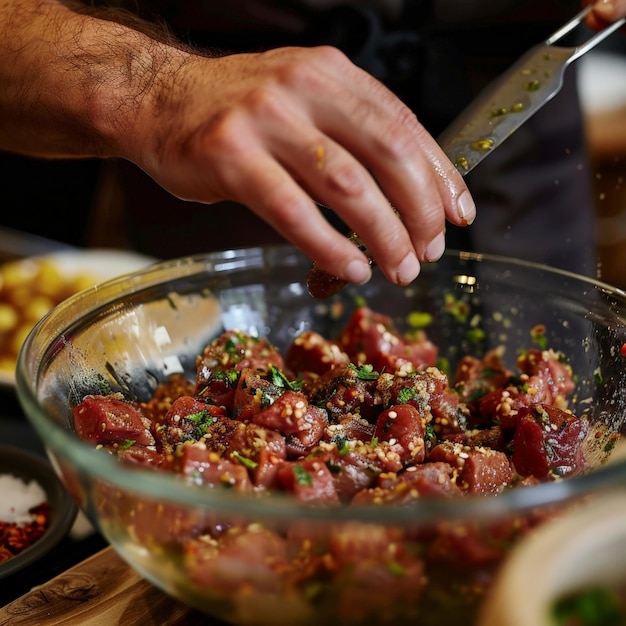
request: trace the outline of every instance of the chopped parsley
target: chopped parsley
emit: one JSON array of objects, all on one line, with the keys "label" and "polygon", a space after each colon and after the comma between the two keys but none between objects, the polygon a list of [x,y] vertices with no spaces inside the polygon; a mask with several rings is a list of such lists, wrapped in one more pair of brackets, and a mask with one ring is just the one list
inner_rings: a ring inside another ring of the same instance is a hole
[{"label": "chopped parsley", "polygon": [[379,376],[378,372],[376,372],[371,364],[365,364],[360,366],[350,363],[349,366],[355,373],[360,380],[376,380]]},{"label": "chopped parsley", "polygon": [[530,332],[530,336],[533,341],[539,348],[543,350],[547,349],[548,345],[548,339],[546,333],[546,327],[542,324],[537,324]]},{"label": "chopped parsley", "polygon": [[601,384],[603,381],[603,376],[600,367],[599,367],[594,370],[593,374],[594,380],[597,384]]},{"label": "chopped parsley", "polygon": [[403,565],[396,561],[392,561],[388,563],[388,568],[391,573],[397,576],[406,576],[406,571]]},{"label": "chopped parsley", "polygon": [[331,461],[327,461],[326,465],[331,473],[331,474],[336,475],[340,473],[341,473],[341,465],[338,464]]},{"label": "chopped parsley", "polygon": [[290,381],[286,376],[278,367],[270,364],[270,371],[269,369],[272,384],[279,389],[286,389],[298,391],[302,388],[304,381],[300,380],[294,381]]},{"label": "chopped parsley", "polygon": [[553,618],[556,626],[565,626],[569,624],[576,624],[582,626],[622,626],[626,618],[626,610],[617,593],[610,589],[598,587],[580,591],[566,596],[557,601],[553,607]]},{"label": "chopped parsley", "polygon": [[309,473],[301,466],[303,465],[295,464],[293,466],[293,470],[297,485],[310,487],[313,485],[313,481]]},{"label": "chopped parsley", "polygon": [[486,332],[481,328],[473,328],[469,329],[466,333],[466,337],[471,343],[476,344],[480,343],[481,341],[485,340],[486,336]]},{"label": "chopped parsley", "polygon": [[184,419],[194,424],[195,426],[192,434],[195,439],[200,439],[206,434],[209,428],[216,420],[207,410],[202,410],[198,412],[184,416]]},{"label": "chopped parsley", "polygon": [[249,458],[244,456],[239,452],[235,450],[231,453],[231,457],[237,459],[242,465],[251,470],[258,468],[258,463]]},{"label": "chopped parsley", "polygon": [[427,312],[413,311],[407,317],[407,322],[410,327],[415,328],[423,328],[428,326],[432,324],[433,320],[433,315]]},{"label": "chopped parsley", "polygon": [[465,323],[470,312],[470,307],[464,300],[456,298],[454,294],[450,293],[446,293],[444,296],[444,300],[443,307],[444,311],[450,313],[458,322]]},{"label": "chopped parsley", "polygon": [[530,92],[533,92],[538,90],[540,86],[540,81],[535,79],[535,80],[528,81],[524,86],[525,89]]},{"label": "chopped parsley", "polygon": [[345,434],[342,433],[334,435],[331,439],[331,443],[334,443],[337,447],[339,454],[343,456],[349,452],[348,439]]},{"label": "chopped parsley", "polygon": [[406,386],[399,391],[397,395],[397,404],[406,404],[410,401],[416,399],[418,396],[418,394],[414,387]]},{"label": "chopped parsley", "polygon": [[214,370],[211,374],[212,378],[219,380],[223,380],[230,384],[230,386],[235,386],[239,379],[240,371],[233,368],[225,370],[219,369]]}]

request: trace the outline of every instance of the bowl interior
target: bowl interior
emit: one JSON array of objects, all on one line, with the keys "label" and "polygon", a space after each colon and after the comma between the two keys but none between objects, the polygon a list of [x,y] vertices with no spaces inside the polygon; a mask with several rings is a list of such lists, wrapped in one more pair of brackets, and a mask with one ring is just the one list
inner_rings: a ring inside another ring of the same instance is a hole
[{"label": "bowl interior", "polygon": [[[70,459],[87,471],[171,499],[201,505],[204,497],[163,475],[152,476],[150,471],[120,472],[111,458],[97,454],[71,433],[71,406],[89,393],[120,391],[129,399],[147,400],[157,385],[174,372],[194,378],[196,358],[208,341],[225,329],[235,328],[268,338],[283,350],[304,329],[313,329],[328,337],[336,336],[357,304],[366,303],[371,309],[390,315],[401,331],[424,330],[440,350],[440,367],[452,371],[462,354],[481,355],[496,347],[504,350],[506,364],[513,367],[519,350],[535,347],[536,327],[545,327],[540,346],[562,351],[571,362],[578,388],[569,405],[573,412],[590,420],[592,434],[587,440],[585,454],[591,467],[601,467],[624,428],[625,405],[626,301],[623,292],[598,282],[539,265],[478,254],[447,252],[437,264],[425,265],[419,278],[407,288],[392,287],[378,271],[367,285],[347,287],[328,300],[314,300],[305,288],[310,262],[291,246],[228,251],[172,261],[100,285],[64,302],[39,323],[24,345],[17,370],[19,397],[32,423],[55,455]],[[588,476],[509,493],[503,498],[481,498],[480,510],[542,503],[547,499],[570,497],[571,490],[591,488],[603,480],[597,471]],[[626,471],[622,463],[601,470],[620,477]],[[268,504],[273,515],[289,503]],[[433,504],[438,516],[441,507],[454,509],[455,503]],[[216,495],[220,503],[236,499],[227,494],[224,501]]]}]

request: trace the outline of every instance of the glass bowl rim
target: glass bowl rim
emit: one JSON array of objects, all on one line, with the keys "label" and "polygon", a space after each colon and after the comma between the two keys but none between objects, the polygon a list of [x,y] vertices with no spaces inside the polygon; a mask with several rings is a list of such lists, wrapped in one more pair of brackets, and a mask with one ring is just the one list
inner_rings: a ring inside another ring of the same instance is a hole
[{"label": "glass bowl rim", "polygon": [[[219,510],[225,513],[242,514],[286,520],[305,517],[318,520],[408,524],[444,519],[455,520],[496,517],[547,505],[556,505],[576,497],[626,484],[626,459],[608,463],[580,476],[509,490],[497,495],[480,495],[446,499],[426,498],[411,506],[381,506],[376,504],[322,507],[305,505],[286,495],[273,493],[260,496],[198,486],[184,481],[178,476],[145,468],[120,464],[113,456],[99,453],[89,444],[78,439],[71,431],[51,422],[37,401],[35,389],[27,374],[26,356],[39,341],[51,345],[56,339],[44,339],[45,328],[66,311],[84,315],[86,302],[91,302],[91,311],[104,308],[125,294],[134,293],[161,283],[166,278],[171,281],[194,275],[215,264],[265,256],[269,251],[303,254],[290,244],[278,244],[220,251],[186,256],[158,262],[143,269],[108,280],[72,296],[57,306],[39,321],[27,337],[18,356],[16,376],[18,398],[28,418],[50,452],[66,458],[80,470],[124,490],[179,506]],[[626,303],[626,292],[599,280],[535,262],[495,255],[447,249],[443,257],[461,261],[491,262],[539,271],[584,283]]]}]

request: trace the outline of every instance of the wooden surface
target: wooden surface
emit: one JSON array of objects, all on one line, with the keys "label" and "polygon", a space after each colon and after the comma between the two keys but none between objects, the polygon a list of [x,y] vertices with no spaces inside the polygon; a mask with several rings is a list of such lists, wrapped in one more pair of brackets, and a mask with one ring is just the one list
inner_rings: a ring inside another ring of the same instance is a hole
[{"label": "wooden surface", "polygon": [[175,626],[227,626],[189,608],[168,596],[143,579],[120,558],[112,548],[108,547],[86,560],[0,609],[0,626],[44,626],[81,624],[79,626]]}]

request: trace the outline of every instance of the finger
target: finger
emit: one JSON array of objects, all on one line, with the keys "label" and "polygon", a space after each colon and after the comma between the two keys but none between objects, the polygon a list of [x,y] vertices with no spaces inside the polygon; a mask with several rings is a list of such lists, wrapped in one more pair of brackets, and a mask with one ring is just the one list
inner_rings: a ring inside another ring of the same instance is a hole
[{"label": "finger", "polygon": [[[207,150],[208,161],[213,165],[205,170],[205,184],[208,194],[219,188],[219,195],[239,202],[247,206],[307,255],[321,268],[349,282],[360,283],[366,282],[371,276],[370,263],[364,254],[343,235],[333,228],[322,215],[309,194],[295,180],[292,174],[281,165],[267,148],[267,137],[258,137],[249,120],[242,116],[236,121],[234,115],[229,123],[228,139],[223,139],[229,150],[224,150],[216,134],[212,136],[211,146]],[[205,194],[199,187],[196,191],[200,197]],[[211,158],[211,152],[219,154],[220,158]]]},{"label": "finger", "polygon": [[[302,53],[307,55],[304,63],[286,78],[287,90],[291,89],[309,100],[309,115],[318,128],[362,162],[374,175],[378,181],[389,180],[383,184],[385,193],[394,203],[400,213],[404,214],[404,206],[414,209],[422,203],[429,204],[428,198],[431,193],[440,197],[434,203],[442,202],[447,219],[458,225],[470,224],[475,215],[475,207],[464,180],[433,138],[428,134],[412,112],[389,90],[381,83],[355,65],[337,49],[322,46],[314,49],[292,49],[291,54],[296,61]],[[430,167],[424,168],[424,158],[429,161]]]},{"label": "finger", "polygon": [[334,229],[322,215],[308,193],[298,186],[289,173],[273,160],[267,160],[262,172],[257,167],[266,153],[260,151],[255,156],[256,163],[250,168],[244,166],[241,171],[245,178],[245,188],[257,190],[254,194],[242,193],[240,201],[261,216],[289,241],[299,248],[321,269],[346,281],[359,284],[367,282],[371,276],[371,267],[368,259],[349,239]]},{"label": "finger", "polygon": [[[340,92],[318,104],[314,113],[315,121],[320,128],[364,163],[374,175],[384,192],[403,218],[420,258],[427,259],[426,248],[435,237],[439,237],[443,226],[440,213],[457,225],[467,225],[473,221],[476,211],[472,198],[462,177],[434,140],[418,122],[414,115],[382,85],[349,64],[343,75],[344,85],[352,70],[359,75],[350,83],[358,86],[354,91]],[[331,107],[336,100],[342,103],[341,109]],[[367,98],[363,94],[362,85],[367,85]]]},{"label": "finger", "polygon": [[586,25],[593,30],[600,30],[604,28],[609,24],[614,22],[621,18],[626,16],[626,0],[601,0],[598,2],[593,3],[593,9],[588,15],[586,19]]},{"label": "finger", "polygon": [[[420,267],[413,243],[408,231],[393,209],[368,171],[349,153],[303,120],[298,121],[297,117],[284,119],[281,124],[281,131],[270,139],[272,153],[284,167],[312,197],[333,208],[350,227],[356,232],[366,245],[370,254],[391,282],[408,285],[418,274]],[[443,245],[438,241],[438,251],[425,250],[423,258],[429,260],[427,255],[432,254],[437,258],[443,253]],[[443,218],[439,210],[434,213],[439,222],[434,228],[436,235],[443,230]],[[307,149],[301,146],[312,146]]]}]

